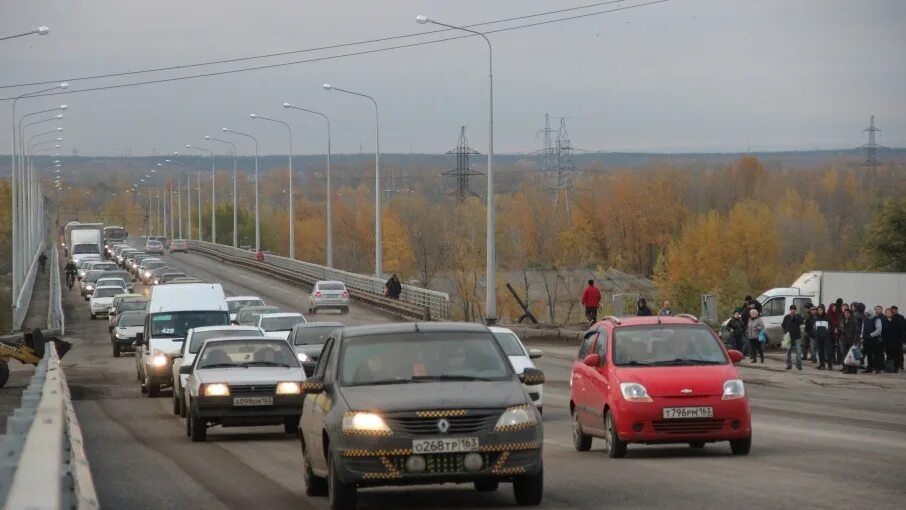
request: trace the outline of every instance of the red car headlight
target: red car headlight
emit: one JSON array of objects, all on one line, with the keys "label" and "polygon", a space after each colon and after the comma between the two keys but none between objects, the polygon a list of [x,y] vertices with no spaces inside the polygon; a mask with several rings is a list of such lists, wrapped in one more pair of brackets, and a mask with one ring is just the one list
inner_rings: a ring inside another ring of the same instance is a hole
[{"label": "red car headlight", "polygon": [[649,395],[646,388],[642,384],[631,382],[620,383],[620,389],[624,399],[631,402],[652,402],[653,400]]},{"label": "red car headlight", "polygon": [[745,397],[745,389],[743,381],[739,379],[731,379],[724,382],[722,400],[731,400],[743,398]]}]

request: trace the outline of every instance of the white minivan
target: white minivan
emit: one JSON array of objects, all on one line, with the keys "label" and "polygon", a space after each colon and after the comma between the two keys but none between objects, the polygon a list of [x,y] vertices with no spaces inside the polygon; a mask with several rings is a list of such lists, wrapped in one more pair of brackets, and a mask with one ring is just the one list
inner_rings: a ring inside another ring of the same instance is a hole
[{"label": "white minivan", "polygon": [[138,379],[141,383],[141,391],[151,397],[158,396],[162,387],[173,385],[172,365],[174,357],[180,354],[188,329],[209,326],[226,326],[230,324],[228,309],[224,293],[221,284],[199,283],[178,285],[160,285],[152,288],[143,332],[137,335],[136,348]]}]

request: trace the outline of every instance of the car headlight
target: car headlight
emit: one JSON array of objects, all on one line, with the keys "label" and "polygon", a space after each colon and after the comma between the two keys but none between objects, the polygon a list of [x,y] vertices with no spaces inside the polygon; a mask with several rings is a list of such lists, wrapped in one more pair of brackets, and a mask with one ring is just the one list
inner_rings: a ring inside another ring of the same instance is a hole
[{"label": "car headlight", "polygon": [[213,383],[209,384],[204,384],[202,387],[202,395],[209,397],[223,397],[230,396],[230,391],[228,385],[223,383]]},{"label": "car headlight", "polygon": [[625,382],[620,384],[620,387],[623,398],[628,401],[635,402],[652,402],[653,400],[649,395],[646,388],[642,384],[631,382]]},{"label": "car headlight", "polygon": [[732,400],[745,397],[745,389],[743,381],[739,379],[731,379],[724,382],[722,400]]},{"label": "car headlight", "polygon": [[368,412],[353,412],[351,411],[344,414],[342,422],[342,429],[345,434],[367,435],[374,436],[391,436],[392,432],[380,415]]},{"label": "car headlight", "polygon": [[301,387],[299,383],[295,382],[279,382],[276,388],[276,395],[297,395],[301,394]]},{"label": "car headlight", "polygon": [[301,362],[303,362],[310,361],[310,357],[304,353],[297,353],[297,359]]},{"label": "car headlight", "polygon": [[166,355],[162,354],[157,354],[152,357],[152,366],[157,367],[163,367],[167,365],[168,360]]},{"label": "car headlight", "polygon": [[125,335],[121,333],[116,333],[115,336],[117,339],[124,340],[128,339],[129,338]]},{"label": "car headlight", "polygon": [[86,290],[90,291],[93,290],[94,290],[94,286],[90,284],[86,285]]},{"label": "car headlight", "polygon": [[85,273],[85,271],[80,270],[78,273],[79,278],[80,278],[84,277]]},{"label": "car headlight", "polygon": [[158,279],[154,279],[152,283],[155,285],[159,284],[159,280]]},{"label": "car headlight", "polygon": [[144,275],[146,278],[150,278],[151,275],[150,272],[145,272]]},{"label": "car headlight", "polygon": [[500,432],[519,430],[536,426],[538,423],[534,406],[528,405],[523,405],[508,408],[501,416],[495,426],[495,431]]}]

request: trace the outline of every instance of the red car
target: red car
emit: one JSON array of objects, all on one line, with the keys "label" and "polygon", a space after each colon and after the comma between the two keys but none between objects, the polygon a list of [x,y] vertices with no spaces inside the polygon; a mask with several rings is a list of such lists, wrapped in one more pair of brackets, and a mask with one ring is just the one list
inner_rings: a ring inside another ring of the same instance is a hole
[{"label": "red car", "polygon": [[610,458],[622,458],[627,454],[627,444],[687,443],[693,448],[702,448],[708,442],[729,441],[733,454],[747,455],[751,447],[751,412],[744,384],[734,364],[742,360],[743,353],[733,350],[727,351],[718,337],[709,327],[690,315],[659,317],[604,318],[586,333],[572,369],[571,379],[570,408],[573,419],[573,441],[577,451],[589,451],[594,437],[603,438]]}]

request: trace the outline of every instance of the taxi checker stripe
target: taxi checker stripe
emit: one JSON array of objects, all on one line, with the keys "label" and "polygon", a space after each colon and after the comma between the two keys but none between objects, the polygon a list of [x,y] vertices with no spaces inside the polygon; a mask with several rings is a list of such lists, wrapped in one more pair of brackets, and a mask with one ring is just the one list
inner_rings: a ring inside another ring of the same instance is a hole
[{"label": "taxi checker stripe", "polygon": [[514,443],[491,445],[481,446],[479,451],[487,453],[489,452],[516,451],[538,449],[541,447],[540,442],[520,442],[518,443]]},{"label": "taxi checker stripe", "polygon": [[[342,455],[345,457],[373,457],[396,456],[408,456],[413,454],[413,449],[401,448],[399,449],[380,449],[376,450],[360,449],[353,449],[345,450]],[[517,451],[539,449],[542,443],[535,441],[530,442],[524,442],[500,444],[480,446],[479,451],[484,453],[488,453],[508,451]]]},{"label": "taxi checker stripe", "polygon": [[421,418],[438,418],[449,417],[464,416],[467,414],[467,410],[463,409],[456,409],[454,410],[435,410],[417,411],[416,415]]},{"label": "taxi checker stripe", "polygon": [[349,457],[367,457],[390,456],[408,456],[414,452],[410,449],[401,448],[403,449],[377,450],[353,449],[344,451],[342,456]]},{"label": "taxi checker stripe", "polygon": [[395,474],[400,474],[396,467],[386,456],[382,456],[380,459],[382,463],[388,472]]},{"label": "taxi checker stripe", "polygon": [[367,472],[362,474],[363,480],[395,479],[401,478],[401,474],[398,472],[393,473],[379,472]]}]

